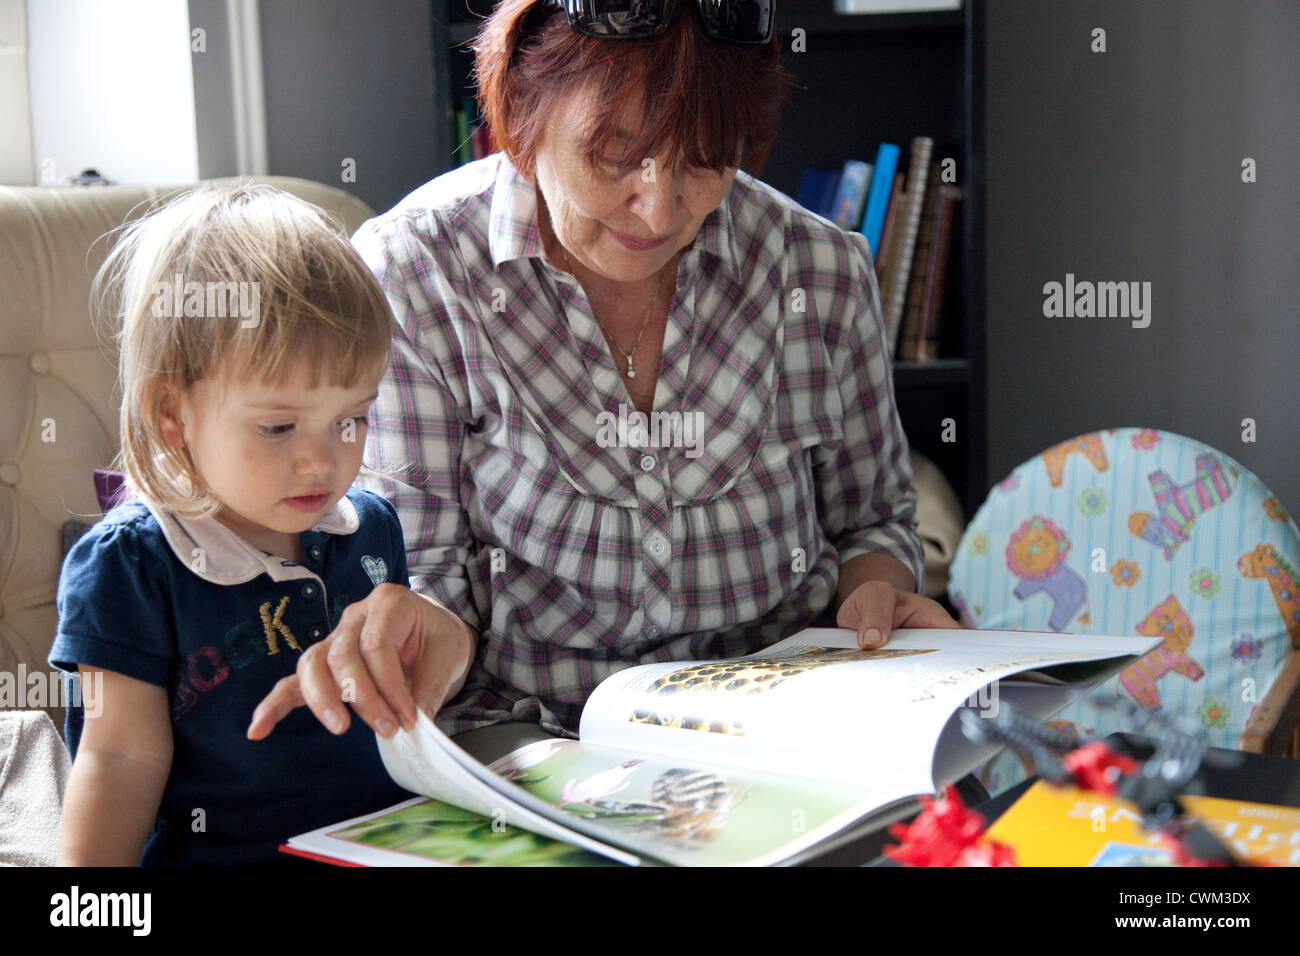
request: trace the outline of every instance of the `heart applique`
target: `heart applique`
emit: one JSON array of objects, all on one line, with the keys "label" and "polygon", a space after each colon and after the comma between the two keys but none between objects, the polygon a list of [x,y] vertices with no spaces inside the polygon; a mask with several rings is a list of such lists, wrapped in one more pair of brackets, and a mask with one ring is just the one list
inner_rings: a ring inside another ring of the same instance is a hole
[{"label": "heart applique", "polygon": [[363,554],[361,561],[363,568],[375,586],[382,584],[388,580],[388,568],[383,558],[378,558]]}]

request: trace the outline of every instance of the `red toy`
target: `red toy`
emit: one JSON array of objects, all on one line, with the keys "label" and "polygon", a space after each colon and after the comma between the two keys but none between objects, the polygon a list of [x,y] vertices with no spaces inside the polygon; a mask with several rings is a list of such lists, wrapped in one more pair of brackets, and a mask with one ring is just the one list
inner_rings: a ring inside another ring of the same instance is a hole
[{"label": "red toy", "polygon": [[992,841],[980,841],[987,823],[981,815],[965,806],[953,785],[948,784],[939,800],[922,795],[923,810],[910,825],[898,823],[892,824],[889,829],[891,835],[900,840],[900,846],[886,846],[883,851],[887,857],[897,862],[915,866],[962,867],[1015,866],[1014,857],[1010,846]]},{"label": "red toy", "polygon": [[1101,741],[1091,741],[1064,755],[1061,760],[1061,765],[1080,789],[1095,791],[1109,797],[1115,795],[1117,786],[1121,779],[1136,772],[1141,764],[1136,759],[1116,753]]},{"label": "red toy", "polygon": [[[1004,706],[996,718],[984,719],[967,710],[961,713],[963,730],[973,742],[1007,744],[1029,758],[1043,779],[1058,785],[1073,784],[1081,789],[1130,801],[1142,814],[1144,827],[1159,834],[1180,866],[1241,866],[1229,849],[1201,824],[1188,820],[1177,795],[1198,776],[1205,765],[1232,766],[1235,757],[1209,753],[1203,735],[1162,714],[1145,716],[1145,724],[1154,723],[1160,731],[1155,754],[1144,762],[1117,752],[1101,740],[1080,743],[1041,726]],[[987,824],[981,815],[965,806],[953,785],[949,784],[938,801],[922,796],[923,810],[911,825],[892,824],[889,831],[901,844],[884,848],[885,857],[900,863],[919,866],[1016,866],[1012,847],[982,838]],[[1136,724],[1137,705],[1118,700],[1107,703]]]}]

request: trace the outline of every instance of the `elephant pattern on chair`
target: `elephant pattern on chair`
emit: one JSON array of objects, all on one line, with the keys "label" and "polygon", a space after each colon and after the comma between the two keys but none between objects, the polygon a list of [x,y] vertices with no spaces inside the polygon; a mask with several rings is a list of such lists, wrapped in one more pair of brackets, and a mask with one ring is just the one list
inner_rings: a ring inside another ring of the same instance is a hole
[{"label": "elephant pattern on chair", "polygon": [[[1072,437],[1019,466],[992,491],[967,528],[951,568],[948,594],[967,627],[1164,637],[1166,642],[1096,689],[1091,696],[1129,696],[1148,712],[1164,709],[1200,722],[1212,746],[1235,747],[1254,706],[1269,689],[1294,645],[1300,647],[1300,530],[1260,480],[1227,455],[1187,437],[1148,429],[1123,428]],[[1104,735],[1120,728],[1116,714],[1090,706],[1086,698],[1055,714],[1056,725],[1083,735]],[[993,793],[1024,779],[1026,771],[1009,752],[987,764],[980,776]]]}]

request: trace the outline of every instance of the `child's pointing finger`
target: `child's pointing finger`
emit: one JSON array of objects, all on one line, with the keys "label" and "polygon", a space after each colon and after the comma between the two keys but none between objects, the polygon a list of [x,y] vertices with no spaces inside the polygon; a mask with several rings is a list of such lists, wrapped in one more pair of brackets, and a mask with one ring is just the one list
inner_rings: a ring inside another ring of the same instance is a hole
[{"label": "child's pointing finger", "polygon": [[281,719],[293,710],[306,704],[301,692],[298,676],[294,674],[280,680],[266,697],[259,703],[254,712],[247,733],[249,740],[260,740],[268,736]]}]

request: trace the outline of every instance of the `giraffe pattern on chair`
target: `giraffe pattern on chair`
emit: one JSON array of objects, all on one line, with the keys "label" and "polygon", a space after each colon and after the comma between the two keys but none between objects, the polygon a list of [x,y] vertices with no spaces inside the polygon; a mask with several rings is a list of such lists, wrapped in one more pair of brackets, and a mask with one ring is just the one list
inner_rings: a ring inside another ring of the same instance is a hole
[{"label": "giraffe pattern on chair", "polygon": [[1297,572],[1279,556],[1272,545],[1261,544],[1239,558],[1237,566],[1243,577],[1266,580],[1290,638],[1292,647],[1300,647],[1300,600],[1297,596]]},{"label": "giraffe pattern on chair", "polygon": [[1064,479],[1065,460],[1070,454],[1080,453],[1100,472],[1107,471],[1108,465],[1105,450],[1099,435],[1089,434],[1070,439],[1044,451],[1041,456],[1052,487],[1060,487]]}]

